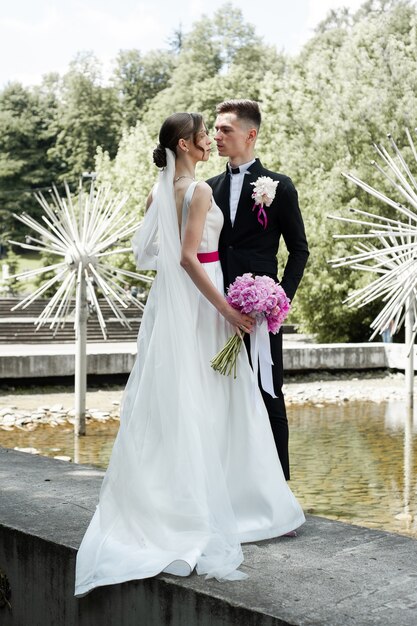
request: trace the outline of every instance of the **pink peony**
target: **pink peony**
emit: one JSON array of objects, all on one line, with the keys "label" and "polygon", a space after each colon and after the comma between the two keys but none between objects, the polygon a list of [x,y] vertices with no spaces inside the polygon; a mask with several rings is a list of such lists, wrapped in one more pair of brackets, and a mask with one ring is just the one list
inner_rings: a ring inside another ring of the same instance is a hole
[{"label": "pink peony", "polygon": [[258,276],[254,277],[249,272],[239,277],[229,286],[227,294],[227,302],[232,306],[243,313],[250,314],[262,314],[266,317],[268,324],[268,330],[274,334],[278,332],[289,312],[290,308],[290,302],[281,286],[268,276]]}]

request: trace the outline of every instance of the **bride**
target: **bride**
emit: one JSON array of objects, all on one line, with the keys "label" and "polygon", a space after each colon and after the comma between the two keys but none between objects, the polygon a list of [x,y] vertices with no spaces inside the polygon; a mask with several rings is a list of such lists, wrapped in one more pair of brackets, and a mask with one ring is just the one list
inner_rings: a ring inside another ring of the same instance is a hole
[{"label": "bride", "polygon": [[243,561],[241,543],[277,537],[295,529],[305,521],[303,513],[285,480],[278,457],[266,410],[254,393],[259,393],[245,350],[238,357],[238,378],[220,375],[210,368],[210,361],[237,328],[250,333],[253,319],[232,309],[223,296],[223,279],[217,251],[223,216],[206,183],[195,181],[195,164],[209,158],[211,144],[201,115],[194,113],[175,113],[167,118],[161,127],[158,146],[154,151],[154,162],[161,169],[158,182],[148,198],[146,215],[132,242],[138,266],[143,269],[157,269],[157,276],[150,291],[138,338],[138,356],[124,393],[119,430],[101,489],[98,505],[77,553],[75,596],[83,596],[95,587],[154,576],[164,572],[187,577],[194,569],[208,578],[235,580],[247,577],[238,569]]}]

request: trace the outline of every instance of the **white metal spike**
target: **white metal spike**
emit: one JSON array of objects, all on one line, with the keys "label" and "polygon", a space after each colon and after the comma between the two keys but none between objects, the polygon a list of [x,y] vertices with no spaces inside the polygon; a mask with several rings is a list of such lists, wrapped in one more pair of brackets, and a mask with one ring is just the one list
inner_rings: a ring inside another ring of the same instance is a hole
[{"label": "white metal spike", "polygon": [[[56,186],[52,185],[49,201],[39,192],[35,196],[43,210],[41,223],[26,214],[14,216],[38,234],[30,242],[17,244],[26,249],[52,253],[61,258],[60,262],[18,274],[14,278],[20,281],[51,272],[56,274],[16,305],[13,310],[26,307],[57,285],[55,292],[36,320],[37,329],[46,324],[56,333],[66,322],[75,300],[74,323],[77,344],[76,389],[78,389],[76,404],[76,434],[83,434],[77,414],[83,407],[82,394],[85,387],[80,378],[86,375],[85,361],[86,295],[90,297],[98,318],[103,338],[107,338],[108,331],[105,318],[94,286],[101,290],[103,296],[119,323],[130,329],[129,320],[123,312],[128,306],[122,286],[128,278],[137,282],[148,283],[152,281],[152,277],[113,266],[111,262],[111,255],[129,251],[130,247],[113,248],[117,242],[123,242],[140,226],[141,220],[127,215],[124,209],[128,197],[124,194],[112,195],[108,186],[95,189],[93,183],[88,194],[80,187],[75,205],[68,185],[64,183],[65,195],[61,196]],[[130,298],[130,303],[142,311],[145,305],[136,298]]]}]

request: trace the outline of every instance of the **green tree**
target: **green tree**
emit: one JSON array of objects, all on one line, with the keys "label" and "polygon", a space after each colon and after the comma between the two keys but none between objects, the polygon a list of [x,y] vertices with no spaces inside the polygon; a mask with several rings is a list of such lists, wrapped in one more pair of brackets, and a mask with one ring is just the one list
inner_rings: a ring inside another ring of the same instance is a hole
[{"label": "green tree", "polygon": [[170,84],[167,88],[159,92],[151,103],[143,119],[152,133],[156,134],[162,121],[169,113],[182,110],[198,110],[203,114],[210,127],[213,123],[215,116],[215,105],[226,98],[243,97],[258,99],[266,71],[271,67],[281,67],[283,63],[283,56],[278,54],[274,48],[263,45],[253,26],[244,22],[241,10],[226,2],[211,18],[205,17],[195,23],[190,33],[184,36]]},{"label": "green tree", "polygon": [[71,64],[69,72],[63,77],[55,128],[56,140],[55,144],[48,152],[48,156],[54,163],[59,175],[59,179],[77,181],[84,171],[91,171],[94,166],[94,160],[98,145],[107,151],[111,156],[115,156],[122,130],[121,125],[122,118],[117,94],[115,88],[101,85],[101,68],[96,58],[90,53],[80,53]]},{"label": "green tree", "polygon": [[172,33],[169,37],[167,41],[170,49],[173,53],[178,54],[181,50],[183,45],[184,37],[184,33],[181,22],[178,27],[174,29]]},{"label": "green tree", "polygon": [[304,329],[316,333],[320,339],[328,341],[363,340],[370,336],[369,321],[380,307],[380,303],[360,309],[351,309],[341,304],[349,292],[365,284],[371,278],[353,270],[330,268],[326,260],[349,251],[350,244],[333,240],[333,234],[353,231],[327,220],[327,214],[347,215],[350,206],[360,206],[367,210],[390,214],[388,209],[341,177],[341,171],[351,171],[364,180],[390,194],[394,192],[389,183],[370,163],[375,155],[372,144],[381,141],[389,131],[404,144],[403,126],[414,128],[416,124],[415,94],[417,86],[416,9],[407,2],[379,3],[379,10],[366,11],[320,29],[295,59],[289,59],[280,82],[269,75],[262,94],[265,121],[260,140],[260,152],[266,154],[267,165],[290,174],[298,188],[311,250],[309,265],[294,304],[296,317]]},{"label": "green tree", "polygon": [[57,104],[53,93],[48,92],[47,96],[41,89],[31,90],[18,83],[9,83],[0,94],[0,217],[2,225],[2,243],[5,244],[8,239],[22,239],[27,229],[13,217],[13,213],[26,212],[35,217],[40,214],[40,208],[34,197],[32,189],[49,186],[55,174],[47,156],[48,150],[54,145],[54,137],[50,129],[49,119],[54,119]]},{"label": "green tree", "polygon": [[151,101],[157,94],[168,86],[175,63],[175,54],[159,50],[152,51],[145,55],[136,49],[120,51],[116,59],[116,66],[113,76],[113,82],[120,96],[124,121],[127,126],[132,126],[143,117],[143,113],[147,110]]}]

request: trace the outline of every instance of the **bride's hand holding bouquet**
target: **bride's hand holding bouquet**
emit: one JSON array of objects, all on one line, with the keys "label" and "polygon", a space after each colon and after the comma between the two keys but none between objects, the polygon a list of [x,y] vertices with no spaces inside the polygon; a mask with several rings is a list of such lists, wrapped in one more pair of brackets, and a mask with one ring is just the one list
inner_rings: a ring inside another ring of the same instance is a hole
[{"label": "bride's hand holding bouquet", "polygon": [[241,312],[235,308],[225,299],[225,305],[224,310],[220,312],[226,320],[236,329],[236,334],[240,335],[243,339],[243,335],[240,333],[249,333],[251,332],[256,321],[254,318],[247,314]]}]

